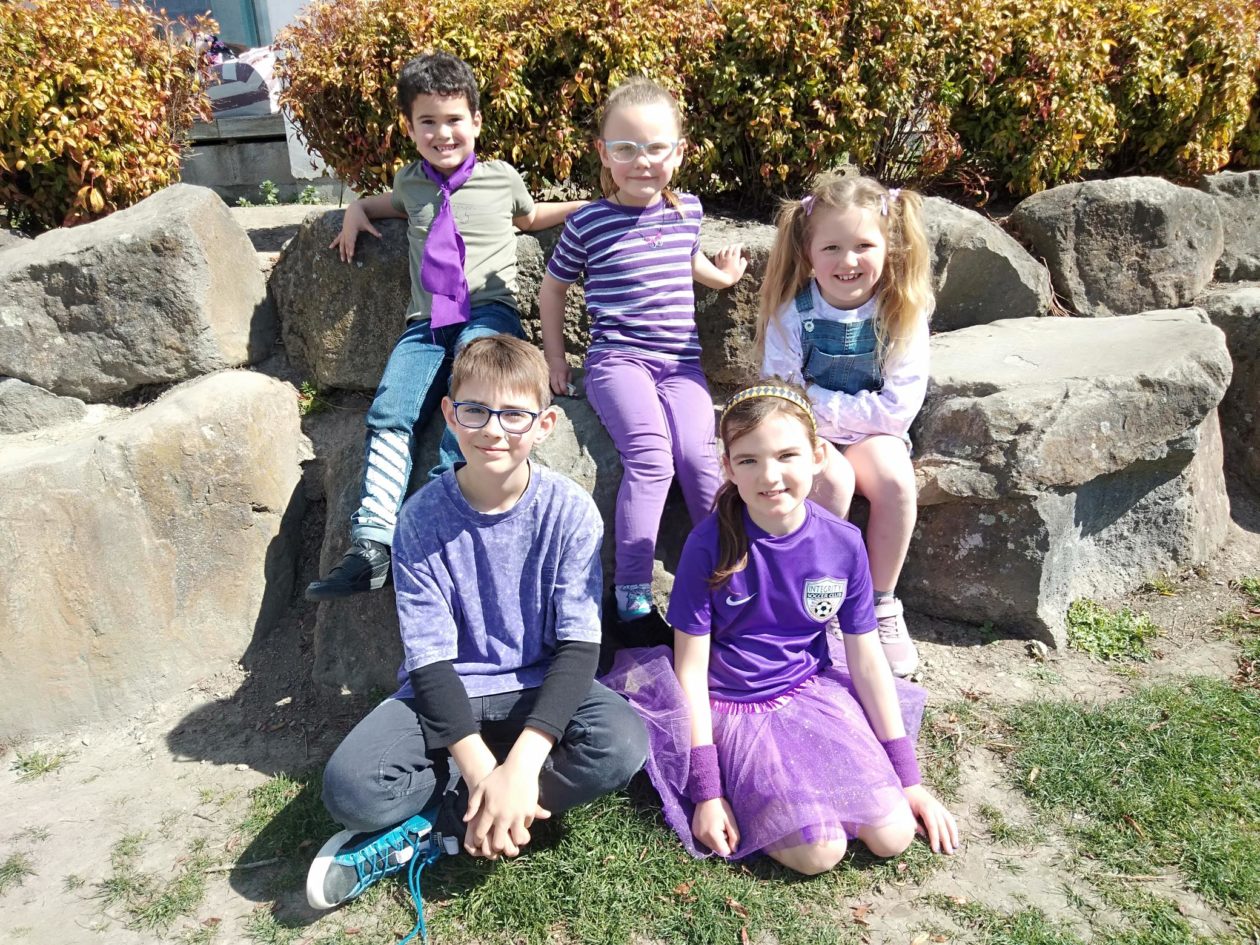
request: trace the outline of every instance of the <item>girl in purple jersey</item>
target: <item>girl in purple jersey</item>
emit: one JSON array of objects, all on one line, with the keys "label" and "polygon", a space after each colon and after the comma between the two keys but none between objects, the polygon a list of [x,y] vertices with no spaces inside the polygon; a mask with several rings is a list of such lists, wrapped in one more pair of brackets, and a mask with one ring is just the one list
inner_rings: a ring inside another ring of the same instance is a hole
[{"label": "girl in purple jersey", "polygon": [[605,683],[625,695],[647,723],[651,748],[646,768],[661,797],[666,820],[695,856],[710,851],[735,860],[760,851],[799,873],[814,874],[833,868],[856,837],[879,857],[904,852],[920,828],[935,852],[953,853],[959,842],[956,820],[920,782],[914,744],[926,695],[920,687],[893,678],[880,646],[865,550],[857,528],[807,499],[827,456],[808,402],[802,391],[778,381],[739,392],[727,404],[721,419],[725,481],[714,514],[694,530],[685,546],[667,614],[675,633],[672,673],[668,647],[621,651]]},{"label": "girl in purple jersey", "polygon": [[918,194],[887,188],[870,177],[823,175],[802,199],[784,202],[777,220],[777,233],[762,286],[756,337],[762,377],[784,377],[805,387],[826,445],[827,467],[815,486],[814,500],[844,518],[855,490],[870,502],[866,537],[881,644],[895,675],[909,676],[919,659],[895,592],[915,524],[917,493],[907,430],[923,404],[928,380],[930,291],[928,249]]},{"label": "girl in purple jersey", "polygon": [[652,606],[651,585],[655,544],[667,493],[676,472],[693,523],[707,515],[720,482],[715,450],[712,401],[699,360],[693,280],[718,290],[736,283],[747,268],[738,246],[724,247],[711,262],[700,249],[701,203],[692,195],[673,192],[668,185],[686,150],[678,104],[666,90],[646,78],[634,78],[614,89],[603,108],[596,145],[602,165],[601,182],[604,196],[569,217],[549,263],[540,294],[541,329],[554,394],[572,393],[563,337],[566,293],[582,275],[592,335],[585,364],[585,393],[618,450],[624,470],[616,502],[614,597],[622,622],[638,622],[640,630],[624,634],[630,638],[650,638],[649,624],[669,635]]}]

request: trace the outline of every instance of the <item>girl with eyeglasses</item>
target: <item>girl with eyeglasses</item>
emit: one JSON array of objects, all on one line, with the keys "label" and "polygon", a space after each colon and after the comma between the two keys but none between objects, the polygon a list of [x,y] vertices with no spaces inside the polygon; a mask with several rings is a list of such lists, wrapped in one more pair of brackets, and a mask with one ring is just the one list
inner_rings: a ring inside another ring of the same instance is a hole
[{"label": "girl with eyeglasses", "polygon": [[738,245],[725,246],[711,262],[700,249],[701,205],[697,197],[672,191],[668,186],[685,153],[680,107],[674,97],[657,83],[642,77],[628,80],[610,93],[600,116],[596,146],[602,166],[601,185],[604,197],[571,214],[550,260],[540,293],[542,331],[552,390],[557,394],[574,393],[564,351],[565,304],[568,287],[583,276],[591,339],[585,363],[585,393],[620,453],[623,475],[616,503],[614,599],[624,641],[654,642],[671,634],[652,605],[651,583],[656,539],[669,485],[677,473],[692,523],[700,522],[709,512],[721,480],[716,459],[712,400],[700,364],[693,281],[721,290],[741,279],[747,266]]}]

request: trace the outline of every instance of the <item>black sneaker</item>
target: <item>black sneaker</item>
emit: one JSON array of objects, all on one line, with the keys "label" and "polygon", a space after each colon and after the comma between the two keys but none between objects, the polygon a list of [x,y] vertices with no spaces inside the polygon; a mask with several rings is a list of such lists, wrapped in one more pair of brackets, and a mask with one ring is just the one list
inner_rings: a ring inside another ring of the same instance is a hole
[{"label": "black sneaker", "polygon": [[358,593],[379,589],[391,581],[391,551],[388,545],[368,539],[360,539],[353,543],[340,562],[326,577],[309,584],[305,592],[306,599],[317,601],[345,598]]}]

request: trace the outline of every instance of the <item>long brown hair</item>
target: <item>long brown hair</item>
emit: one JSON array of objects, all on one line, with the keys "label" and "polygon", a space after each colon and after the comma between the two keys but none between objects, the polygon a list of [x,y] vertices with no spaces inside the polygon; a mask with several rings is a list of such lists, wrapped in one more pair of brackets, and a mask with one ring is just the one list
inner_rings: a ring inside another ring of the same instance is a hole
[{"label": "long brown hair", "polygon": [[[722,414],[719,431],[724,453],[728,457],[734,443],[774,415],[783,414],[797,420],[804,429],[811,448],[816,449],[819,443],[813,418],[807,406],[809,402],[805,391],[796,385],[777,378],[771,378],[735,394]],[[708,581],[710,588],[721,587],[732,575],[746,568],[748,557],[748,538],[744,523],[744,502],[733,480],[728,477],[719,489],[714,502],[718,520],[719,551],[717,564]],[[769,393],[747,396],[747,392],[775,388],[795,394],[799,402]]]},{"label": "long brown hair", "polygon": [[[669,108],[675,121],[680,144],[685,135],[681,108],[676,98],[667,89],[646,76],[632,76],[610,91],[599,113],[597,121],[597,133],[602,141],[609,117],[619,107],[638,106],[662,104]],[[600,174],[600,188],[604,197],[612,197],[617,191],[610,169],[601,165]],[[671,188],[667,187],[661,192],[671,206],[676,208],[681,204]]]},{"label": "long brown hair", "polygon": [[832,172],[820,176],[804,199],[783,201],[776,220],[777,232],[761,288],[759,310],[756,326],[756,358],[762,362],[767,324],[809,283],[812,273],[807,253],[811,221],[820,206],[844,211],[857,206],[875,213],[886,240],[887,250],[884,270],[876,289],[877,303],[876,326],[881,362],[908,343],[920,319],[930,314],[931,303],[929,251],[922,217],[922,199],[914,191],[890,191],[873,178]]}]

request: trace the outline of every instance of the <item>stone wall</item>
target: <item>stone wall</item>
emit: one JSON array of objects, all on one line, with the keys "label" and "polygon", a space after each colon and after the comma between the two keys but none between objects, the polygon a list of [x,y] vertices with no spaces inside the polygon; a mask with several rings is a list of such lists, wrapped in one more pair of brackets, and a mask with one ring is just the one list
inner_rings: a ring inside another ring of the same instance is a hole
[{"label": "stone wall", "polygon": [[[40,695],[0,701],[0,735],[26,734],[117,715],[183,687],[216,659],[240,656],[291,599],[303,462],[326,517],[321,557],[325,569],[340,556],[359,481],[363,427],[357,410],[307,417],[314,455],[298,418],[293,386],[249,371],[224,370],[266,358],[279,335],[287,371],[325,388],[372,391],[401,325],[408,290],[405,225],[382,220],[380,241],[364,235],[353,265],[341,264],[327,247],[340,224],[339,210],[308,219],[280,257],[265,294],[253,248],[215,196],[200,188],[178,185],[99,223],[0,245],[0,464],[7,481],[2,546],[17,570],[0,604],[0,681]],[[911,608],[1061,643],[1066,606],[1075,596],[1122,594],[1156,573],[1209,558],[1229,524],[1224,471],[1260,489],[1259,285],[1232,280],[1259,279],[1260,173],[1207,177],[1196,190],[1142,178],[1077,184],[1033,196],[1017,207],[1006,229],[937,197],[926,200],[935,299],[932,377],[926,404],[913,429],[921,515],[900,591]],[[717,397],[754,376],[751,347],[758,284],[774,235],[769,227],[710,218],[702,236],[706,250],[736,240],[749,248],[750,275],[731,291],[698,290],[697,312],[706,368]],[[389,591],[346,603],[320,605],[315,635],[316,675],[321,683],[359,690],[390,685],[399,652]],[[584,399],[560,398],[564,421],[537,458],[590,488],[608,523],[621,470],[614,450]],[[537,289],[555,232],[519,236],[520,294],[526,331],[538,341]],[[666,512],[659,548],[657,597],[666,594],[688,522],[679,501]],[[589,325],[575,289],[566,330],[570,360],[580,365]],[[433,455],[437,424],[423,432],[420,456]]]}]

